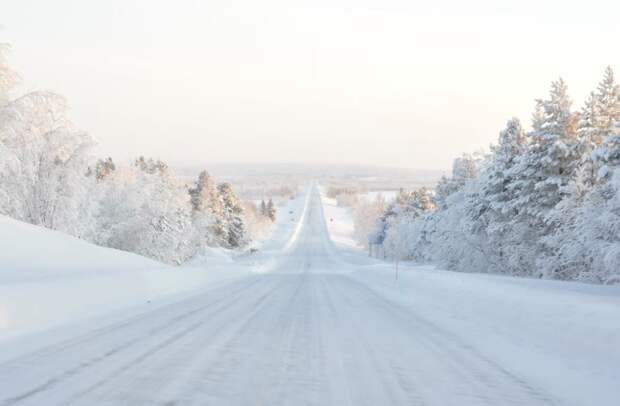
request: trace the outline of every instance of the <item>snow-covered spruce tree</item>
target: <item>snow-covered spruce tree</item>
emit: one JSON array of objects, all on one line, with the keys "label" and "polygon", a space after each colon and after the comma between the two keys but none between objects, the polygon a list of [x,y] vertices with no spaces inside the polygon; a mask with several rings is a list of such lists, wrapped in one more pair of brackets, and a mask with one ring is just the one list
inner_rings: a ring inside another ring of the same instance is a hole
[{"label": "snow-covered spruce tree", "polygon": [[508,176],[516,163],[518,158],[526,152],[527,146],[527,138],[519,120],[515,117],[508,121],[504,130],[500,132],[497,146],[491,146],[492,157],[489,165],[484,174],[486,178],[483,188],[484,195],[489,201],[499,211],[503,210],[505,202],[514,198],[510,193],[507,186],[514,179]]},{"label": "snow-covered spruce tree", "polygon": [[116,170],[116,166],[114,162],[111,157],[104,159],[98,159],[93,167],[89,167],[87,171],[87,176],[94,176],[97,182],[101,182]]},{"label": "snow-covered spruce tree", "polygon": [[604,77],[598,87],[596,95],[596,102],[594,107],[595,117],[595,131],[599,147],[595,151],[595,158],[600,161],[599,178],[605,179],[612,177],[611,170],[620,166],[620,86],[615,81],[613,71],[609,66],[605,72]]},{"label": "snow-covered spruce tree", "polygon": [[[528,249],[531,260],[547,255],[553,255],[552,248],[545,245],[543,238],[555,232],[562,221],[553,211],[560,202],[571,194],[580,159],[579,143],[576,131],[576,116],[570,112],[571,102],[567,94],[567,87],[561,79],[552,83],[549,100],[537,100],[537,109],[543,113],[541,118],[534,122],[534,131],[528,134],[530,141],[526,152],[508,172],[508,176],[516,180],[509,185],[509,192],[515,197],[507,202],[507,211],[513,214],[511,225],[519,230],[519,239],[531,245]],[[534,274],[541,276],[532,262],[529,266]]]},{"label": "snow-covered spruce tree", "polygon": [[403,194],[386,209],[376,230],[377,239],[383,241],[391,256],[434,262],[443,267],[464,271],[494,272],[559,279],[580,280],[601,283],[619,283],[620,233],[620,151],[616,150],[620,126],[618,119],[618,88],[613,79],[613,74],[609,68],[597,91],[592,93],[580,115],[572,112],[563,81],[553,82],[550,99],[537,101],[533,122],[533,131],[525,135],[517,119],[509,121],[490,157],[484,160],[455,161],[452,177],[444,177],[438,184],[434,198],[438,209],[419,216],[405,217],[403,208],[409,196]]},{"label": "snow-covered spruce tree", "polygon": [[598,151],[602,143],[603,137],[599,130],[597,122],[597,96],[593,91],[588,97],[582,109],[579,119],[577,133],[580,145],[581,161],[576,173],[577,183],[583,186],[583,190],[578,190],[577,193],[584,193],[596,183],[601,165],[601,157],[597,158],[595,151]]},{"label": "snow-covered spruce tree", "polygon": [[620,87],[615,81],[613,70],[609,66],[605,71],[604,76],[596,91],[591,93],[582,110],[578,126],[578,134],[581,145],[582,161],[579,173],[579,179],[582,185],[586,189],[598,182],[603,181],[610,175],[609,166],[617,166],[620,161],[620,112]]},{"label": "snow-covered spruce tree", "polygon": [[512,187],[519,174],[513,170],[518,161],[527,150],[527,138],[520,122],[516,117],[508,121],[505,129],[500,132],[497,145],[491,147],[492,154],[477,183],[480,189],[475,205],[478,209],[470,213],[474,229],[472,232],[477,233],[483,238],[487,256],[492,267],[491,271],[512,274],[523,274],[525,265],[522,260],[526,254],[521,244],[521,238],[518,225],[514,224],[513,217],[514,213],[508,203],[516,198],[515,191]]},{"label": "snow-covered spruce tree", "polygon": [[243,207],[239,199],[238,199],[229,183],[222,183],[218,185],[218,191],[223,207],[223,214],[225,230],[225,237],[226,247],[231,249],[243,247],[248,243],[243,215]]},{"label": "snow-covered spruce tree", "polygon": [[583,155],[577,177],[574,182],[576,193],[563,201],[556,207],[555,216],[561,219],[560,228],[553,234],[545,238],[546,243],[556,249],[557,254],[551,257],[543,264],[547,274],[559,279],[575,279],[602,283],[606,283],[618,277],[616,256],[619,251],[617,247],[620,243],[618,232],[618,190],[617,165],[614,161],[614,141],[619,135],[618,123],[620,119],[620,90],[613,77],[613,72],[608,68],[596,92],[592,93],[583,110],[579,127],[579,132]]},{"label": "snow-covered spruce tree", "polygon": [[276,218],[276,209],[273,201],[270,197],[266,206],[266,210],[265,213],[268,218],[273,222],[275,222]]},{"label": "snow-covered spruce tree", "polygon": [[61,231],[80,237],[88,233],[91,206],[89,200],[89,192],[92,187],[93,179],[86,176],[88,168],[89,155],[93,142],[86,133],[76,130],[67,116],[67,104],[63,98],[51,92],[33,92],[11,101],[0,107],[0,150],[2,166],[0,170],[0,211],[19,220]]},{"label": "snow-covered spruce tree", "polygon": [[194,185],[188,191],[191,198],[192,210],[192,219],[197,235],[197,248],[200,250],[206,246],[221,246],[226,244],[227,233],[224,215],[224,207],[216,185],[211,176],[206,171],[202,171]]}]

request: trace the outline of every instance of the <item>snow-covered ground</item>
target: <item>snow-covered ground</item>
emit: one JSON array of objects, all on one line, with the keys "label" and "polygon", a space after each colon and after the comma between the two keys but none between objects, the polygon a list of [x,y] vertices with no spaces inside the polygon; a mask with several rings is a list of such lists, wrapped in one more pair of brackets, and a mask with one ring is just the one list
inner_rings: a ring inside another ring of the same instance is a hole
[{"label": "snow-covered ground", "polygon": [[173,300],[176,295],[183,294],[253,272],[266,251],[277,249],[285,244],[295,225],[291,218],[302,211],[305,197],[301,195],[295,200],[288,201],[278,207],[277,223],[273,228],[274,237],[256,246],[260,250],[255,254],[233,258],[225,251],[213,249],[206,255],[182,267],[168,266],[141,256],[126,252],[97,246],[67,235],[0,216],[0,340],[54,327],[144,304],[154,305],[164,300]]},{"label": "snow-covered ground", "polygon": [[[591,405],[616,404],[620,401],[620,286],[602,286],[569,282],[538,280],[482,274],[468,274],[439,270],[433,267],[400,262],[397,281],[394,266],[374,259],[352,258],[349,252],[346,258],[358,264],[357,272],[351,276],[370,287],[378,293],[414,310],[417,316],[454,334],[454,338],[488,357],[490,362],[495,362],[557,395],[563,404]],[[351,248],[353,224],[350,209],[337,206],[335,200],[322,195],[326,215],[331,218],[328,228],[334,243],[344,250]]]},{"label": "snow-covered ground", "polygon": [[353,236],[354,227],[349,207],[338,206],[336,199],[334,199],[327,197],[324,190],[321,190],[321,197],[327,225],[332,241],[342,248],[357,250],[362,249],[355,240]]},{"label": "snow-covered ground", "polygon": [[397,191],[399,190],[382,190],[378,191],[370,191],[366,193],[360,195],[360,198],[364,199],[367,201],[373,201],[379,196],[383,197],[386,201],[387,202],[394,200],[397,196],[399,192]]},{"label": "snow-covered ground", "polygon": [[620,293],[619,288],[448,272],[425,267],[401,264],[399,279],[395,280],[393,266],[349,249],[346,241],[347,215],[328,201],[322,202],[315,186],[305,198],[297,200],[293,213],[258,255],[243,259],[248,269],[259,271],[154,303],[63,328],[0,343],[0,405],[107,405],[128,404],[237,405],[254,404],[277,405],[594,405],[617,405],[620,383]]}]

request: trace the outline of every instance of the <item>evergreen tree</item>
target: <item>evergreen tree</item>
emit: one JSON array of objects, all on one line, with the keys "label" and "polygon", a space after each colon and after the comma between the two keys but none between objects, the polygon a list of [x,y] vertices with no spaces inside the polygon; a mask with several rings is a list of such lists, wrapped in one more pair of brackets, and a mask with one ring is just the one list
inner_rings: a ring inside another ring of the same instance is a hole
[{"label": "evergreen tree", "polygon": [[116,170],[116,166],[113,161],[111,157],[106,158],[108,159],[98,159],[95,165],[94,171],[90,166],[87,172],[87,176],[94,176],[97,182],[101,182],[102,181],[109,176]]},{"label": "evergreen tree", "polygon": [[209,211],[216,216],[221,216],[223,212],[222,203],[219,197],[219,193],[215,183],[207,171],[202,171],[199,176],[193,187],[188,190],[191,198],[192,207],[194,211],[199,212]]},{"label": "evergreen tree", "polygon": [[512,171],[518,161],[527,150],[527,138],[518,118],[513,118],[507,122],[506,127],[499,135],[498,144],[492,147],[493,154],[479,181],[480,193],[472,193],[469,197],[469,206],[474,209],[469,212],[469,232],[477,235],[480,242],[478,246],[484,249],[491,263],[502,260],[508,270],[502,272],[515,273],[520,272],[522,265],[518,259],[519,255],[510,255],[519,251],[520,241],[514,237],[518,235],[512,222],[513,214],[508,203],[515,199],[513,184],[519,174]]},{"label": "evergreen tree", "polygon": [[226,234],[225,240],[226,244],[229,248],[238,248],[247,244],[247,238],[243,215],[243,207],[239,199],[238,199],[229,183],[222,183],[218,186],[218,190],[223,209],[223,215]]},{"label": "evergreen tree", "polygon": [[603,79],[599,84],[597,91],[596,104],[596,125],[600,132],[600,138],[597,143],[599,144],[610,137],[615,137],[620,135],[618,125],[620,118],[620,87],[615,80],[614,73],[611,67],[607,67],[605,71]]},{"label": "evergreen tree", "polygon": [[561,79],[552,83],[549,100],[537,100],[537,108],[543,112],[542,120],[534,124],[535,130],[529,134],[530,141],[527,152],[521,156],[518,163],[512,167],[507,175],[516,180],[510,186],[510,193],[516,198],[511,201],[511,208],[516,215],[528,216],[539,225],[545,224],[545,214],[570,193],[569,187],[576,174],[576,170],[580,159],[578,140],[573,127],[575,117],[570,110],[571,102],[567,94],[567,87]]},{"label": "evergreen tree", "polygon": [[598,170],[600,166],[599,162],[595,161],[594,151],[602,144],[603,137],[598,128],[597,123],[597,95],[593,92],[591,92],[582,109],[580,116],[577,133],[580,146],[581,161],[577,173],[577,181],[587,189],[591,187],[596,183]]},{"label": "evergreen tree", "polygon": [[575,124],[576,116],[570,112],[571,102],[567,94],[567,86],[560,80],[552,83],[549,100],[537,100],[537,107],[543,112],[542,119],[536,125],[536,129],[528,135],[530,140],[527,151],[519,157],[517,164],[508,170],[508,176],[514,179],[508,186],[508,192],[512,198],[505,205],[511,216],[506,226],[510,231],[510,240],[513,244],[511,256],[516,257],[522,272],[530,272],[536,275],[541,275],[539,263],[556,254],[556,250],[548,242],[548,238],[557,232],[563,220],[558,209],[560,203],[568,201],[575,193],[575,181],[578,176],[578,170],[581,159],[580,145]]},{"label": "evergreen tree", "polygon": [[610,167],[614,168],[620,166],[620,85],[616,84],[612,68],[608,67],[605,72],[604,77],[598,87],[596,97],[596,103],[594,107],[595,115],[595,131],[598,143],[601,147],[595,155],[602,163],[600,177],[608,179],[610,172]]},{"label": "evergreen tree", "polygon": [[225,244],[227,232],[226,230],[223,205],[218,192],[217,186],[207,171],[202,171],[199,176],[193,187],[190,187],[188,191],[192,208],[192,218],[198,237],[199,242],[196,244],[201,248],[204,246],[221,245]]},{"label": "evergreen tree", "polygon": [[269,200],[266,206],[266,211],[265,213],[268,218],[273,222],[275,222],[276,218],[276,209],[272,199],[269,199]]},{"label": "evergreen tree", "polygon": [[505,202],[511,200],[515,197],[509,188],[516,175],[512,170],[519,158],[525,153],[527,146],[527,138],[518,118],[513,118],[508,121],[505,129],[500,133],[497,146],[492,147],[493,156],[488,167],[484,173],[483,194],[484,198],[489,201],[490,207],[499,215],[503,216],[506,212]]},{"label": "evergreen tree", "polygon": [[169,171],[168,165],[159,159],[155,160],[151,158],[147,159],[141,156],[135,160],[134,165],[143,171],[149,174],[155,174],[157,173],[162,174]]},{"label": "evergreen tree", "polygon": [[389,257],[430,261],[447,268],[465,271],[483,271],[615,284],[619,280],[620,238],[617,233],[620,222],[620,91],[614,80],[612,70],[608,68],[598,89],[590,95],[580,114],[570,112],[571,103],[563,81],[553,82],[548,100],[537,100],[532,132],[525,134],[518,120],[512,119],[500,134],[498,145],[493,147],[491,156],[484,160],[465,157],[454,161],[452,176],[441,178],[433,198],[438,210],[426,211],[425,194],[401,192],[385,209],[369,241],[381,244]]}]

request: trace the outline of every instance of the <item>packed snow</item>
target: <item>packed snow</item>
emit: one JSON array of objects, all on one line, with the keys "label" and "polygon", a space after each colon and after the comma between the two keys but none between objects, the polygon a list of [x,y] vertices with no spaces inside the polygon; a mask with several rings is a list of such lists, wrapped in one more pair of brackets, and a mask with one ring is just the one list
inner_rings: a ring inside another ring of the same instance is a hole
[{"label": "packed snow", "polygon": [[34,331],[47,329],[74,321],[145,303],[154,304],[162,298],[201,289],[216,282],[246,275],[271,251],[280,248],[286,243],[296,224],[290,220],[291,216],[302,212],[305,196],[301,194],[297,199],[284,201],[277,209],[283,214],[273,227],[274,237],[262,243],[255,243],[256,252],[243,254],[221,249],[211,249],[184,266],[176,267],[163,264],[135,254],[98,246],[65,234],[0,216],[0,340]]},{"label": "packed snow", "polygon": [[[425,266],[402,265],[396,281],[393,266],[331,241],[325,216],[335,207],[326,199],[323,203],[316,186],[310,192],[293,203],[298,209],[294,221],[287,221],[286,235],[278,231],[253,261],[254,272],[148,306],[135,307],[54,330],[0,343],[0,405],[77,404],[239,404],[324,404],[533,405],[616,405],[620,381],[620,326],[620,292],[618,287],[449,272]],[[343,230],[354,221],[346,211],[336,216]],[[183,269],[164,270],[183,278]]]}]

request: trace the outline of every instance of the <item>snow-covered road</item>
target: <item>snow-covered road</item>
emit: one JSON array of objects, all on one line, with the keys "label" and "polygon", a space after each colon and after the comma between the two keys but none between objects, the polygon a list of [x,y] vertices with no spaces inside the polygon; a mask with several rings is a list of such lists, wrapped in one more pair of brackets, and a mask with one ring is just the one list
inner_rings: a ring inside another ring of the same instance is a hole
[{"label": "snow-covered road", "polygon": [[525,378],[446,327],[421,316],[414,303],[403,301],[356,273],[356,266],[346,261],[329,239],[319,194],[313,186],[297,235],[267,271],[235,280],[191,297],[84,331],[69,339],[51,343],[0,363],[0,405],[315,405],[534,405],[563,404],[542,385]]}]

